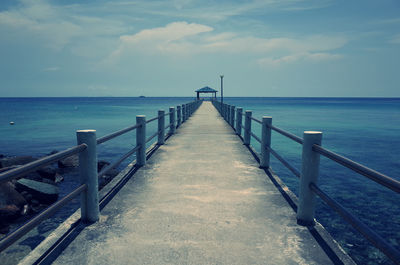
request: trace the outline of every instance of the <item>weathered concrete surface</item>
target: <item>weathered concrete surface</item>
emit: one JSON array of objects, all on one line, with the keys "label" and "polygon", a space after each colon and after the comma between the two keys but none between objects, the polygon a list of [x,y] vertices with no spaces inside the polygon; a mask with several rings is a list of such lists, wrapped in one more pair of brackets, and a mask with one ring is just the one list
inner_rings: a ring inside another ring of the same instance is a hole
[{"label": "weathered concrete surface", "polygon": [[332,264],[331,260],[324,253],[306,228],[297,225],[295,213],[258,165],[247,149],[210,103],[205,102],[194,115],[177,130],[177,134],[171,137],[135,175],[102,211],[100,221],[86,228],[69,246],[54,263],[56,264]]}]

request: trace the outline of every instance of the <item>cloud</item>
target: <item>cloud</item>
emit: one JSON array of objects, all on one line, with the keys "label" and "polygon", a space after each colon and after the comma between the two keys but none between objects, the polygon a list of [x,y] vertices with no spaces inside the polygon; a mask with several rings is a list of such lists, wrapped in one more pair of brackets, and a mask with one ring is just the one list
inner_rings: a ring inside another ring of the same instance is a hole
[{"label": "cloud", "polygon": [[214,30],[211,27],[199,24],[194,23],[180,22],[174,22],[162,27],[156,28],[143,30],[136,34],[130,36],[125,35],[120,37],[123,42],[128,43],[134,43],[150,41],[157,41],[170,42],[180,40],[190,36],[196,35],[200,33],[208,32]]},{"label": "cloud", "polygon": [[389,43],[396,44],[400,44],[400,34],[398,34],[394,36],[389,40]]},{"label": "cloud", "polygon": [[[316,62],[337,59],[341,56],[335,54],[331,54],[330,51],[338,49],[344,46],[348,41],[347,37],[339,36],[317,35],[307,36],[300,38],[281,37],[279,38],[263,38],[230,32],[226,32],[216,33],[212,27],[206,25],[184,22],[171,22],[163,27],[151,28],[143,30],[131,35],[124,35],[120,37],[120,44],[116,50],[109,56],[108,61],[115,63],[120,59],[145,53],[149,55],[178,56],[194,56],[200,54],[231,54],[253,56],[258,56],[265,59],[258,60],[262,64],[267,63],[272,64],[276,64],[301,60],[312,61]],[[279,59],[268,59],[274,57]]]},{"label": "cloud", "polygon": [[[128,27],[123,22],[109,18],[105,18],[94,16],[84,15],[80,12],[81,6],[58,6],[43,0],[30,1],[22,0],[20,4],[6,11],[0,12],[0,29],[13,30],[13,36],[21,36],[25,39],[29,39],[30,43],[36,42],[45,47],[50,48],[56,51],[60,51],[69,45],[76,49],[77,46],[81,46],[86,42],[87,47],[100,38],[107,39],[111,37],[115,37],[126,31]],[[79,55],[85,55],[85,52]]]},{"label": "cloud", "polygon": [[213,31],[213,28],[208,26],[194,23],[180,22],[174,22],[169,24],[164,27],[159,27],[150,29],[146,29],[132,35],[124,35],[120,37],[120,46],[111,54],[110,58],[113,60],[117,59],[124,54],[128,54],[132,51],[135,52],[139,51],[144,53],[146,51],[150,53],[158,52],[167,53],[184,53],[196,46],[191,42],[189,42],[189,38],[203,33]]},{"label": "cloud", "polygon": [[375,24],[400,24],[400,18],[388,18],[390,19],[386,19],[376,20],[371,23]]},{"label": "cloud", "polygon": [[258,63],[263,66],[272,66],[274,67],[279,66],[285,64],[292,63],[300,61],[317,62],[336,60],[343,58],[343,56],[339,54],[321,53],[300,53],[298,54],[294,54],[277,58],[269,58],[271,57],[263,58],[258,60]]}]

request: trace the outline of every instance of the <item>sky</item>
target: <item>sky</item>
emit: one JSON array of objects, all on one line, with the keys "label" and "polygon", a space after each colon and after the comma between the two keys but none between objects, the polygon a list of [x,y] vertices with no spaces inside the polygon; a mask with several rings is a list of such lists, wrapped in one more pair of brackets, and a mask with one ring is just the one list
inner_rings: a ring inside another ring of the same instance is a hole
[{"label": "sky", "polygon": [[0,97],[18,97],[141,96],[195,96],[194,90],[206,86],[220,90],[220,75],[224,75],[224,96],[273,97],[400,97],[400,0],[257,0],[237,1],[181,0],[167,1],[89,0],[85,1],[69,0],[0,0]]}]

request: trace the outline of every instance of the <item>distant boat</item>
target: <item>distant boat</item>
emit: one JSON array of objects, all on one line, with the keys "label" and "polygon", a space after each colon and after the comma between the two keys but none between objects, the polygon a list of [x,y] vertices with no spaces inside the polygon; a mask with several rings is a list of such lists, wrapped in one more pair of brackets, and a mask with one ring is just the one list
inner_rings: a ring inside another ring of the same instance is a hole
[{"label": "distant boat", "polygon": [[146,97],[142,95],[140,96],[138,97],[140,98],[144,98]]}]

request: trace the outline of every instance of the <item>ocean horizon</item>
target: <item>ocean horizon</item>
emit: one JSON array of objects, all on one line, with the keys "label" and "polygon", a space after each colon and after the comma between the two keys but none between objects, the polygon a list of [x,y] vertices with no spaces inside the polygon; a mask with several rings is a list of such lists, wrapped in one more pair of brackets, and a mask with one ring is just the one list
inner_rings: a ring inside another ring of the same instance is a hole
[{"label": "ocean horizon", "polygon": [[[323,131],[322,146],[400,181],[400,98],[374,97],[224,97],[224,102],[253,112],[253,117],[260,119],[264,115],[272,116],[274,125],[301,137],[304,130]],[[137,97],[0,97],[0,140],[1,154],[5,156],[31,155],[35,157],[41,157],[55,150],[60,151],[76,144],[75,131],[81,129],[97,129],[97,138],[135,124],[135,115],[146,115],[147,119],[155,117],[159,108],[167,111],[170,106],[176,106],[192,100],[196,96],[178,97],[153,97],[147,96],[143,98]],[[400,196],[372,181],[322,157],[319,184],[322,189],[388,241],[397,249],[400,245],[400,207],[398,203]],[[319,199],[315,218],[322,224],[358,264],[392,264],[387,258],[322,202]],[[113,161],[134,146],[135,139],[131,132],[99,147],[99,160]],[[301,147],[294,142],[274,132],[272,138],[272,147],[296,168],[301,169]],[[63,213],[56,215],[57,221],[40,226],[36,235],[28,244],[26,240],[21,244],[32,248],[42,239],[44,234],[52,229],[76,209],[78,201]],[[271,167],[289,188],[298,196],[298,179],[276,160],[272,158]],[[62,186],[62,194],[69,192],[78,181],[66,179]],[[156,131],[156,123],[150,123],[147,132],[149,136]],[[253,123],[252,131],[260,137],[261,129],[258,124]],[[255,141],[251,141],[258,153],[261,146]],[[0,259],[7,257],[1,254]],[[9,255],[13,254],[11,249]]]}]

